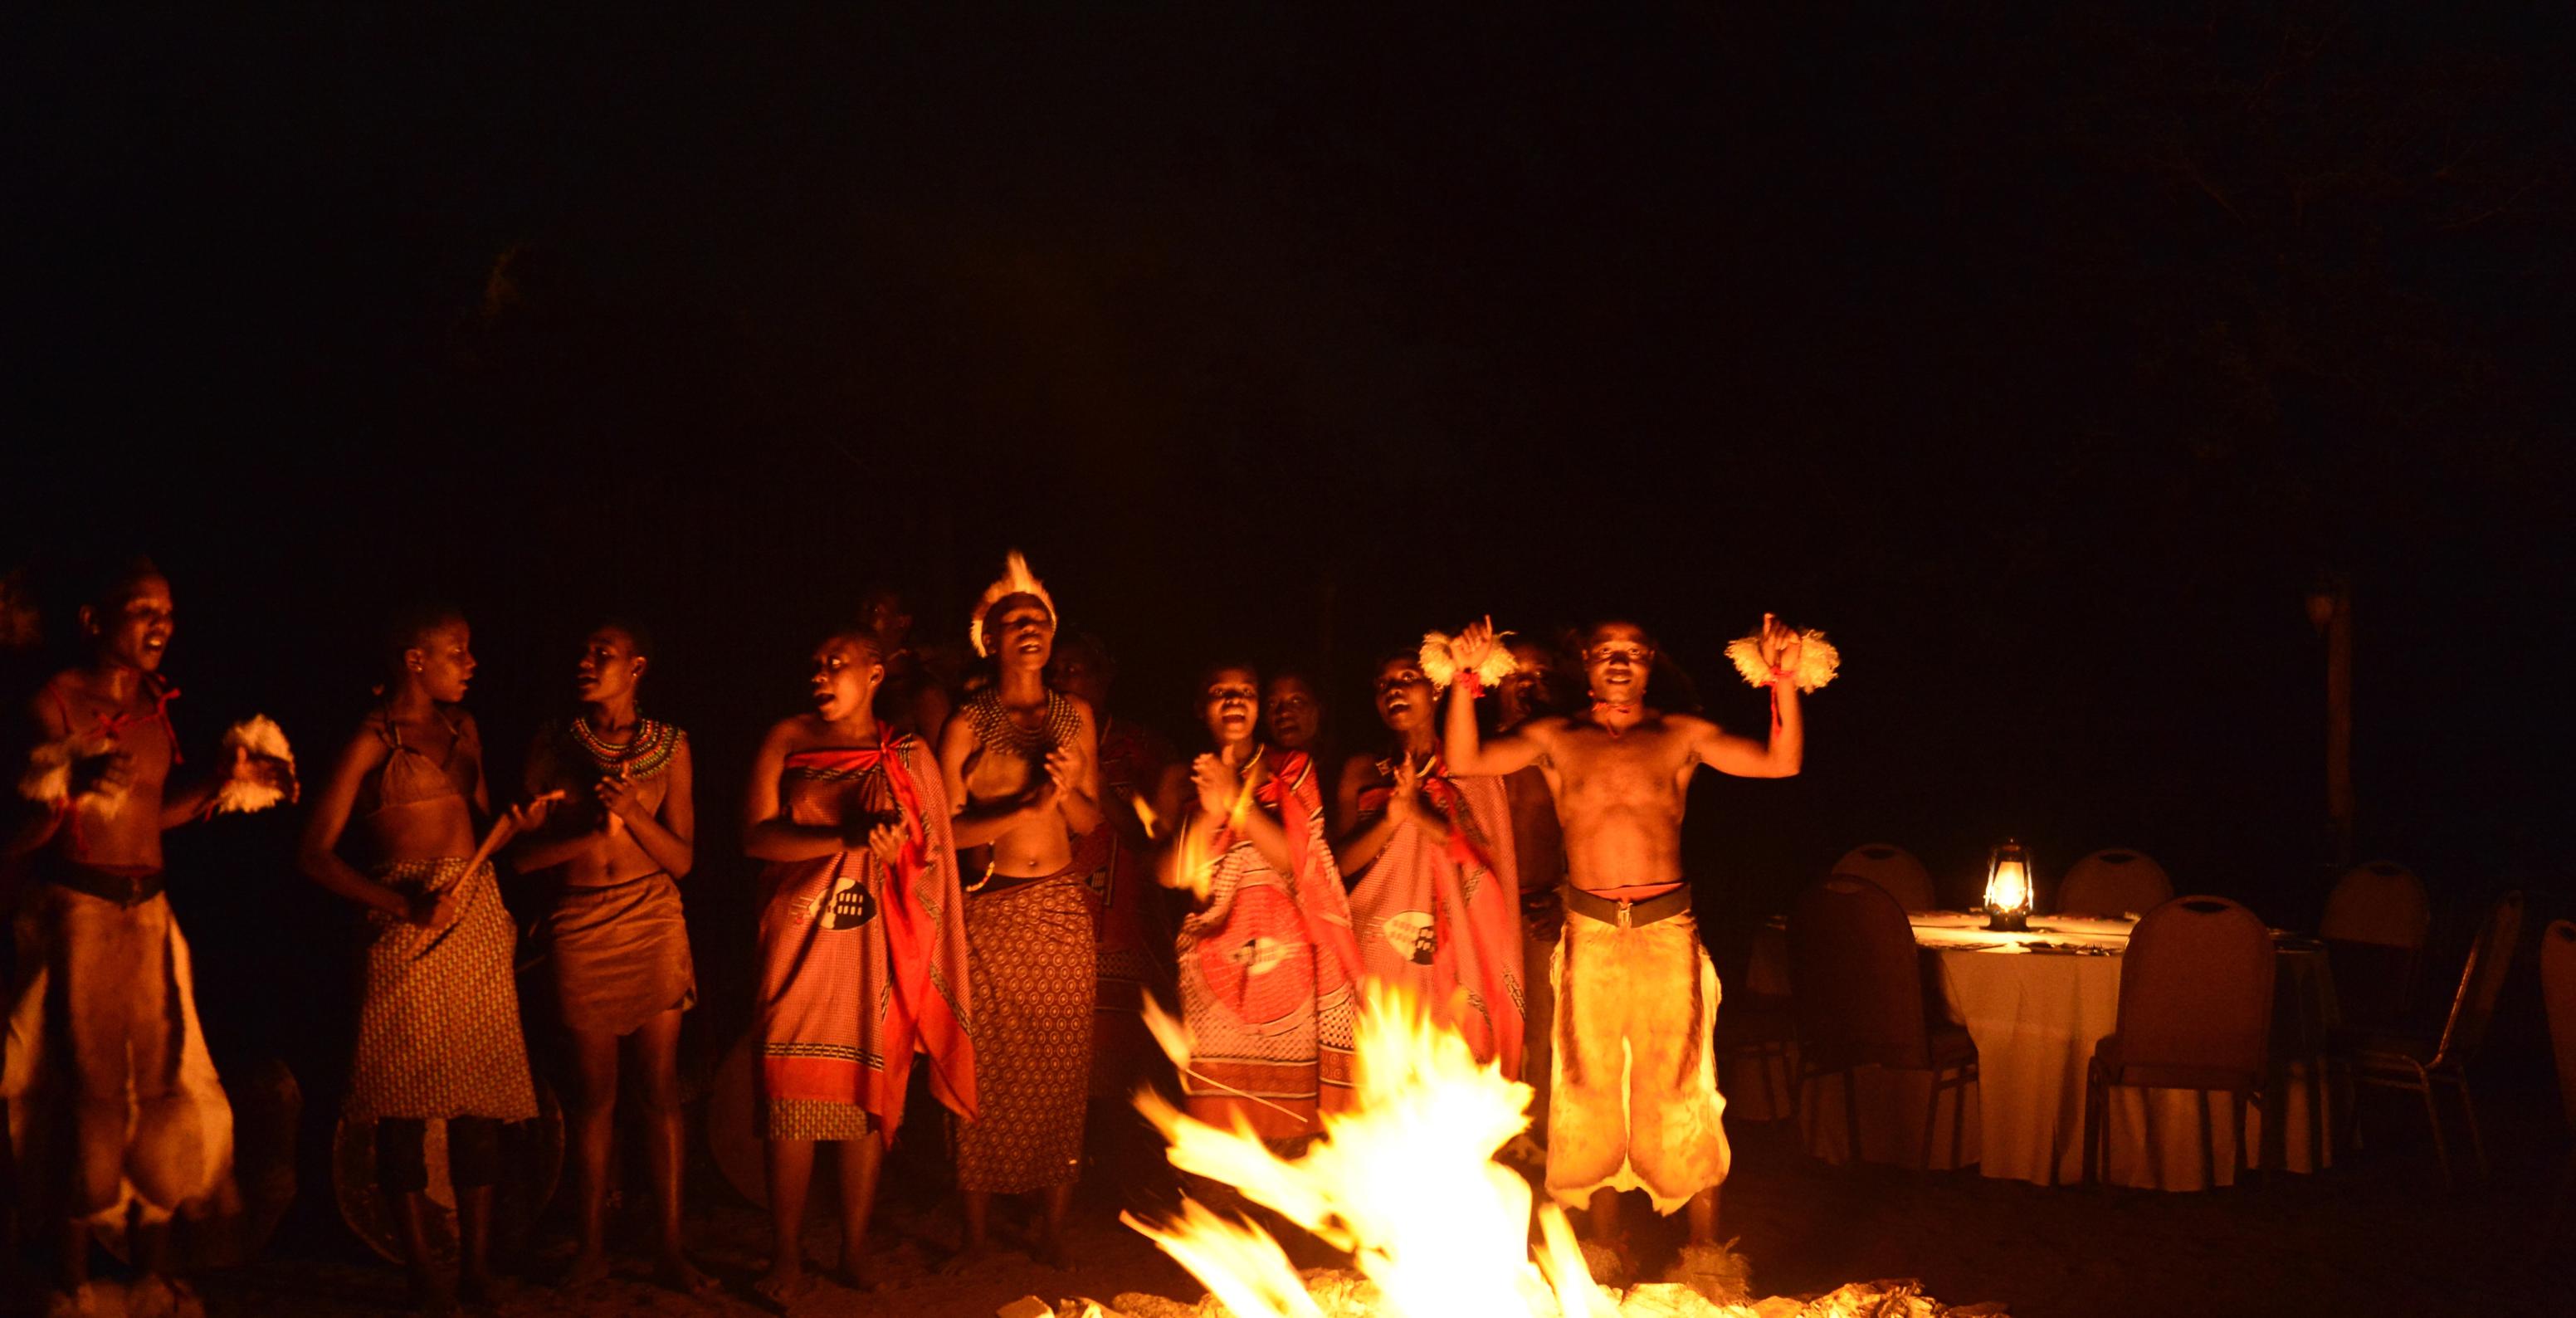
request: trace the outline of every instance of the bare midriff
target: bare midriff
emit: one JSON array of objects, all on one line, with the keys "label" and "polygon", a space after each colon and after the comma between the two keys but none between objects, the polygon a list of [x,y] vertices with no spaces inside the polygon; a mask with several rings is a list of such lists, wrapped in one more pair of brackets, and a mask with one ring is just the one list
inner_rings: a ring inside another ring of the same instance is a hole
[{"label": "bare midriff", "polygon": [[[993,874],[1014,877],[1044,876],[1062,870],[1071,860],[1073,843],[1060,815],[1049,810],[1010,829],[990,843],[990,864]],[[1021,754],[979,748],[966,764],[964,779],[972,806],[982,806],[1020,797],[1039,780],[1043,771]]]},{"label": "bare midriff", "polygon": [[389,864],[470,856],[478,848],[466,797],[459,794],[382,807],[365,816],[358,822],[368,843],[368,853],[378,863]]}]

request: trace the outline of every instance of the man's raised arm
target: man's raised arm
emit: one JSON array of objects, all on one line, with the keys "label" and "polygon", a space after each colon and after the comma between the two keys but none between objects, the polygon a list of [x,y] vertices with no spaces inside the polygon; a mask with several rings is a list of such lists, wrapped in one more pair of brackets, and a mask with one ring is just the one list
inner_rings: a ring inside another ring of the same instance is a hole
[{"label": "man's raised arm", "polygon": [[1451,774],[1470,776],[1503,776],[1536,762],[1546,749],[1536,735],[1553,726],[1553,720],[1540,718],[1487,742],[1476,725],[1474,697],[1468,693],[1475,668],[1494,648],[1496,643],[1489,619],[1469,624],[1450,645],[1460,675],[1450,688],[1444,725],[1443,750]]},{"label": "man's raised arm", "polygon": [[1720,772],[1740,777],[1781,778],[1798,775],[1803,763],[1803,716],[1799,690],[1790,676],[1797,669],[1802,645],[1797,633],[1766,613],[1759,644],[1764,659],[1772,669],[1771,689],[1775,723],[1767,744],[1725,733],[1714,724],[1703,722],[1692,747],[1700,760]]}]

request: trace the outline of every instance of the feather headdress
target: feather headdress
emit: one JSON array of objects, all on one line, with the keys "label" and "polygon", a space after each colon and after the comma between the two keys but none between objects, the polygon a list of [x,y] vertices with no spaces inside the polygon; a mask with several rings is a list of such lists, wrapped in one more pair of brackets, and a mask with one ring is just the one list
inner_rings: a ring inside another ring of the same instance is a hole
[{"label": "feather headdress", "polygon": [[[222,744],[228,748],[240,748],[254,756],[281,761],[292,771],[294,763],[293,753],[280,726],[264,715],[256,715],[227,729]],[[229,778],[219,789],[213,804],[213,813],[249,813],[273,807],[284,799],[284,792],[268,784]]]},{"label": "feather headdress", "polygon": [[[1453,637],[1445,633],[1433,630],[1424,635],[1418,658],[1421,669],[1437,690],[1445,691],[1456,679],[1460,666],[1452,650]],[[1495,687],[1516,670],[1517,662],[1505,644],[1512,633],[1497,633],[1493,646],[1474,670],[1479,681],[1487,688]]]},{"label": "feather headdress", "polygon": [[[1798,633],[1801,644],[1800,655],[1792,680],[1801,692],[1812,692],[1826,686],[1838,673],[1839,653],[1820,630],[1809,629]],[[1727,655],[1748,684],[1758,688],[1771,685],[1771,668],[1761,655],[1759,633],[1733,641],[1727,648]]]},{"label": "feather headdress", "polygon": [[984,629],[986,615],[996,603],[1015,594],[1026,594],[1038,599],[1048,612],[1050,620],[1061,626],[1060,613],[1043,583],[1031,573],[1021,553],[1015,549],[1006,554],[1005,574],[989,586],[977,603],[970,618],[970,642],[978,657],[988,655]]}]

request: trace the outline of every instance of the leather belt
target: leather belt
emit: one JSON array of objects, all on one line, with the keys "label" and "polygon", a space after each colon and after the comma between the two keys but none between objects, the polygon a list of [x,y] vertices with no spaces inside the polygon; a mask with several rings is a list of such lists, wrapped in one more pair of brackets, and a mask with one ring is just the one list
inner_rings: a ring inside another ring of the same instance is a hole
[{"label": "leather belt", "polygon": [[1662,895],[1639,901],[1606,898],[1567,883],[1563,889],[1565,909],[1604,923],[1614,924],[1623,929],[1642,927],[1687,913],[1692,909],[1690,889],[1682,887]]},{"label": "leather belt", "polygon": [[134,907],[149,901],[164,890],[163,871],[138,867],[120,867],[104,868],[56,860],[40,866],[41,877],[48,882],[125,907]]}]

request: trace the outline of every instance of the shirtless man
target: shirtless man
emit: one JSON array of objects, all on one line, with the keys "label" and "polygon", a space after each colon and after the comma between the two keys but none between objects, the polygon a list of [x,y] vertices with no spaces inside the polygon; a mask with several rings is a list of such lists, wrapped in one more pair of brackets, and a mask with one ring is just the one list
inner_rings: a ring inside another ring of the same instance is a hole
[{"label": "shirtless man", "polygon": [[34,746],[68,757],[59,795],[23,803],[6,859],[26,862],[35,887],[26,905],[39,941],[22,990],[50,997],[32,1016],[61,1030],[26,1056],[9,1057],[5,1089],[12,1106],[37,1099],[39,1067],[66,1067],[70,1130],[48,1137],[64,1197],[58,1288],[48,1298],[48,1314],[92,1313],[87,1260],[93,1227],[114,1233],[134,1224],[134,1255],[146,1273],[127,1293],[126,1312],[139,1315],[203,1312],[191,1292],[165,1275],[168,1220],[213,1194],[230,1171],[230,1114],[207,1054],[184,973],[185,947],[163,892],[161,833],[211,813],[222,785],[236,779],[294,794],[289,766],[231,748],[212,773],[182,787],[171,776],[181,757],[165,707],[178,693],[158,674],[176,623],[169,584],[150,563],[136,560],[92,594],[76,613],[90,658],[47,682],[28,708]]},{"label": "shirtless man", "polygon": [[[1643,703],[1656,649],[1642,628],[1623,621],[1603,622],[1583,635],[1581,656],[1593,703],[1583,714],[1539,717],[1489,741],[1479,736],[1472,699],[1450,699],[1444,745],[1455,773],[1507,774],[1535,765],[1546,777],[1562,828],[1568,871],[1565,927],[1556,955],[1557,1020],[1546,1181],[1551,1197],[1571,1208],[1588,1208],[1594,1236],[1615,1236],[1615,1191],[1639,1187],[1666,1215],[1687,1203],[1690,1245],[1716,1245],[1720,1185],[1730,1163],[1710,1046],[1719,985],[1697,933],[1681,862],[1680,835],[1689,781],[1702,764],[1734,776],[1774,778],[1796,775],[1802,762],[1803,722],[1795,685],[1785,678],[1799,659],[1797,634],[1766,614],[1759,646],[1773,673],[1779,727],[1767,743],[1729,734],[1707,718],[1662,712]],[[1490,622],[1469,626],[1453,647],[1461,668],[1474,667],[1496,644]]]},{"label": "shirtless man", "polygon": [[957,1129],[958,1176],[965,1207],[965,1244],[950,1269],[967,1267],[989,1253],[987,1219],[993,1194],[1030,1194],[1039,1198],[1043,1217],[1032,1250],[1041,1261],[1065,1267],[1063,1228],[1079,1166],[1096,992],[1096,945],[1089,894],[1075,857],[1077,840],[1101,824],[1096,717],[1086,701],[1047,689],[1044,677],[1058,623],[1052,600],[1013,553],[1010,574],[987,591],[978,608],[971,639],[998,668],[995,682],[960,706],[940,736],[939,761],[949,798],[958,804],[953,833],[959,853],[986,847],[984,863],[963,859],[973,997],[977,1008],[977,1118]]}]

